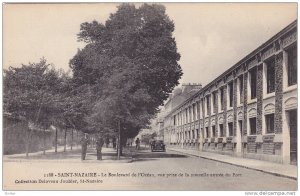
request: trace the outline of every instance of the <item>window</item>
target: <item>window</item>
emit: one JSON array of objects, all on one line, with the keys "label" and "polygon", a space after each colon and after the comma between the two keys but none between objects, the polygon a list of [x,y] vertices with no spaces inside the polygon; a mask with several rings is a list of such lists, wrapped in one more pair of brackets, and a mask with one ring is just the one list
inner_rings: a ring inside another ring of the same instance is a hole
[{"label": "window", "polygon": [[203,119],[205,115],[205,98],[202,102],[202,106],[201,104],[202,109],[202,113],[203,117],[202,115]]},{"label": "window", "polygon": [[189,115],[189,122],[192,122],[192,114],[193,116],[192,112],[192,108],[190,107],[188,107]]},{"label": "window", "polygon": [[266,126],[266,133],[274,133],[274,114],[270,114],[265,116]]},{"label": "window", "polygon": [[233,122],[229,122],[228,125],[228,130],[229,136],[233,136]]},{"label": "window", "polygon": [[176,116],[174,116],[174,125],[176,125]]},{"label": "window", "polygon": [[196,129],[196,138],[199,138],[199,129]]},{"label": "window", "polygon": [[212,137],[215,138],[216,137],[216,133],[215,126],[212,126]]},{"label": "window", "polygon": [[224,93],[223,88],[224,87],[220,88],[220,102],[221,110],[224,110]]},{"label": "window", "polygon": [[243,76],[240,76],[239,79],[239,96],[240,100],[239,100],[242,105],[243,101]]},{"label": "window", "polygon": [[228,84],[229,90],[229,107],[233,107],[233,82],[231,82]]},{"label": "window", "polygon": [[184,124],[183,123],[183,115],[181,111],[180,113],[180,125]]},{"label": "window", "polygon": [[208,127],[205,128],[206,132],[206,138],[209,138],[210,137]]},{"label": "window", "polygon": [[275,91],[275,60],[273,57],[271,60],[266,63],[267,64],[266,69],[267,75],[266,73],[267,85],[267,93],[271,93]]},{"label": "window", "polygon": [[185,109],[185,123],[188,123],[188,111],[189,110]]},{"label": "window", "polygon": [[200,117],[200,113],[198,112],[200,112],[199,105],[200,105],[198,101],[196,104],[196,118],[197,120],[199,115]]},{"label": "window", "polygon": [[250,85],[251,95],[251,99],[255,99],[256,97],[257,81],[257,69],[256,67],[254,68],[253,69],[249,71],[250,75]]},{"label": "window", "polygon": [[224,135],[223,124],[219,124],[220,137],[224,137]]},{"label": "window", "polygon": [[189,121],[189,113],[187,112],[189,112],[187,107],[186,112],[186,123],[190,122]]},{"label": "window", "polygon": [[193,129],[192,132],[192,139],[195,139],[195,133]]},{"label": "window", "polygon": [[288,53],[288,71],[287,69],[288,75],[288,86],[289,86],[293,85],[297,83],[297,47],[295,46],[291,48],[287,51]]},{"label": "window", "polygon": [[212,95],[212,102],[213,112],[216,113],[217,113],[216,102],[217,100],[216,99],[217,95],[216,97],[216,92],[213,92]]},{"label": "window", "polygon": [[256,118],[251,118],[249,119],[250,127],[250,135],[256,135]]},{"label": "window", "polygon": [[206,111],[207,113],[205,114],[209,115],[209,94],[206,98]]},{"label": "window", "polygon": [[191,106],[189,107],[190,117],[190,122],[194,121],[193,120],[193,107]]},{"label": "window", "polygon": [[195,117],[197,116],[196,111],[196,105],[194,103],[192,107],[193,109],[193,120],[194,122],[197,118]]}]

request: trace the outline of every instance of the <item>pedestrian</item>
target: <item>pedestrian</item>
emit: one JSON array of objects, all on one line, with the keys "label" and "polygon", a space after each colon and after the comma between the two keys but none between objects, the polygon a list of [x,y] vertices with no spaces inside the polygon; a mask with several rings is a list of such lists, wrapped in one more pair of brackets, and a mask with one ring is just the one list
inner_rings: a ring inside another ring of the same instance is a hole
[{"label": "pedestrian", "polygon": [[114,136],[113,141],[113,148],[116,149],[116,138]]},{"label": "pedestrian", "polygon": [[104,143],[104,141],[102,137],[98,137],[96,141],[96,145],[97,155],[97,160],[102,160],[102,153],[101,150],[102,152],[102,147]]},{"label": "pedestrian", "polygon": [[83,138],[81,140],[82,151],[81,154],[81,160],[85,160],[86,157],[87,147],[89,143],[88,134],[85,133]]},{"label": "pedestrian", "polygon": [[138,137],[135,142],[136,146],[136,150],[137,148],[139,151],[140,147],[140,141]]},{"label": "pedestrian", "polygon": [[109,137],[106,137],[106,142],[105,140],[106,146],[107,149],[109,147],[109,143],[110,143]]}]

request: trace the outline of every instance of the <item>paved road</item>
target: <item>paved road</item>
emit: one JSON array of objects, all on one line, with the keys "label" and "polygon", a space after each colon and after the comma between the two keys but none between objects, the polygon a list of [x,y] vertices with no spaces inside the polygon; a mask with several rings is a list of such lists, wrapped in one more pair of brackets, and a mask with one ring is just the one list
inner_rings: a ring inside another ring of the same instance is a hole
[{"label": "paved road", "polygon": [[[79,161],[73,162],[74,158],[79,158],[80,154],[69,154],[70,158],[66,158],[56,161],[48,158],[32,161],[4,161],[3,165],[4,169],[4,189],[37,189],[41,190],[45,189],[52,190],[70,189],[81,190],[244,190],[297,190],[297,182],[293,180],[230,165],[200,158],[182,155],[172,151],[166,152],[151,152],[148,150],[141,150],[135,155],[134,162],[130,163],[113,162],[111,163],[97,162],[94,158],[93,151],[87,157],[91,160],[84,162]],[[60,173],[80,173],[96,172],[97,177],[59,177]],[[35,180],[39,182],[39,179],[52,181],[57,179],[58,183],[50,182],[36,183],[14,183],[18,180]],[[43,177],[49,173],[54,173],[55,177]],[[69,184],[68,180],[74,180]],[[62,179],[65,183],[60,183]]]}]

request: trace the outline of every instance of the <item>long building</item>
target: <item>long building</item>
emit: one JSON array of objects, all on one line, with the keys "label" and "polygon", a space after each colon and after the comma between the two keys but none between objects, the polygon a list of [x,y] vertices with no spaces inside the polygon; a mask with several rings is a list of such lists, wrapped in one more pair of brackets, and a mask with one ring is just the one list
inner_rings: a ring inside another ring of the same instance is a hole
[{"label": "long building", "polygon": [[174,148],[196,149],[200,151],[207,151],[241,157],[258,159],[286,164],[297,164],[297,20],[289,25],[271,38],[252,52],[201,89],[198,92],[168,113],[164,120],[164,139],[167,146]]}]

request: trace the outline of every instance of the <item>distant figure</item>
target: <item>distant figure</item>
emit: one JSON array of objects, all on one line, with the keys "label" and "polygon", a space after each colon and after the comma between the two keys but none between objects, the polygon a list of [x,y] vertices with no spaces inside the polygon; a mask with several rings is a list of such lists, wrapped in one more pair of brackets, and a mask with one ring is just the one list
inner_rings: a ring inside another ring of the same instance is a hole
[{"label": "distant figure", "polygon": [[113,141],[113,148],[116,149],[116,138],[114,136]]},{"label": "distant figure", "polygon": [[133,138],[129,138],[128,141],[128,146],[132,146],[133,140]]},{"label": "distant figure", "polygon": [[136,145],[136,149],[140,149],[140,141],[138,137],[135,142]]},{"label": "distant figure", "polygon": [[86,134],[84,134],[84,136],[81,140],[82,152],[81,156],[81,160],[85,160],[87,149],[87,147],[89,143],[88,135]]},{"label": "distant figure", "polygon": [[110,143],[109,137],[106,137],[106,142],[105,140],[106,146],[107,149],[109,147],[109,143]]},{"label": "distant figure", "polygon": [[151,150],[152,152],[155,146],[155,142],[156,144],[155,140],[152,140],[150,143]]},{"label": "distant figure", "polygon": [[103,138],[99,137],[98,137],[96,141],[96,145],[97,155],[97,160],[102,160],[102,153],[101,150],[102,152],[102,147],[104,143],[104,142]]}]

